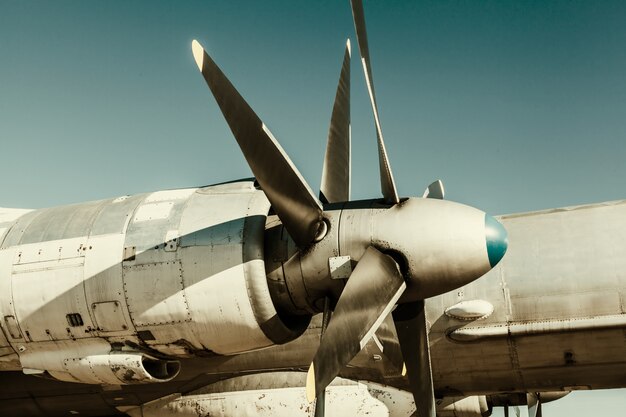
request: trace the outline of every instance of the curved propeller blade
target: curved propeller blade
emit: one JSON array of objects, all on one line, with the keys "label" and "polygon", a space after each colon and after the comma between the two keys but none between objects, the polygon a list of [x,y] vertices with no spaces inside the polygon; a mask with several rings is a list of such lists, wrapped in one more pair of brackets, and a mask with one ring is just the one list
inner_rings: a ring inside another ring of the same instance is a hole
[{"label": "curved propeller blade", "polygon": [[322,218],[322,206],[302,176],[269,130],[199,43],[195,39],[192,44],[192,50],[196,62],[215,98],[254,175],[286,229],[298,246],[303,247],[313,242],[321,226]]},{"label": "curved propeller blade", "polygon": [[[513,409],[513,411],[516,417],[521,417],[521,412],[519,407],[518,406],[514,406]],[[509,417],[509,407],[508,405],[504,407],[504,417]]]},{"label": "curved propeller blade", "polygon": [[397,204],[399,200],[390,164],[388,158],[384,142],[378,111],[372,75],[363,7],[361,0],[351,0],[354,23],[367,87],[373,112],[377,136],[379,155],[379,164],[382,194],[388,203]]},{"label": "curved propeller blade", "polygon": [[399,375],[403,372],[404,364],[404,359],[402,354],[395,324],[393,320],[393,315],[389,314],[375,333],[382,347],[382,354],[389,362],[391,366],[386,370],[390,374]]},{"label": "curved propeller blade", "polygon": [[[324,301],[324,308],[322,320],[321,329],[320,339],[323,337],[326,330],[332,314],[330,307],[330,301],[327,296]],[[316,399],[316,400],[314,417],[325,417],[325,407],[326,403],[325,398],[325,389],[320,392]]]},{"label": "curved propeller blade", "polygon": [[442,180],[437,180],[429,185],[423,194],[423,198],[429,198],[444,199],[445,192]]},{"label": "curved propeller blade", "polygon": [[527,393],[527,397],[528,415],[530,417],[542,417],[542,410],[540,394],[532,392],[534,393]]},{"label": "curved propeller blade", "polygon": [[418,417],[436,417],[435,404],[427,326],[424,308],[424,300],[402,304],[397,307],[393,313],[396,329],[405,363],[409,384],[416,404]]},{"label": "curved propeller blade", "polygon": [[350,197],[351,151],[350,112],[350,65],[351,51],[350,40],[348,39],[346,45],[341,72],[332,113],[325,156],[320,191],[320,199],[325,203],[331,203],[349,201]]},{"label": "curved propeller blade", "polygon": [[312,401],[323,392],[328,385],[365,345],[391,310],[405,289],[406,285],[395,261],[389,256],[382,253],[373,247],[369,247],[357,265],[347,282],[334,311],[309,370],[307,377],[307,399]]}]

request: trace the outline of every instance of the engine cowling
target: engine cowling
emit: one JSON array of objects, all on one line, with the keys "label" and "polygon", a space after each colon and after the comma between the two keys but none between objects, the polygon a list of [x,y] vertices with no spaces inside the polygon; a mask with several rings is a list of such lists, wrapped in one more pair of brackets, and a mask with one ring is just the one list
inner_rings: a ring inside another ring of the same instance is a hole
[{"label": "engine cowling", "polygon": [[64,371],[48,371],[49,375],[62,381],[92,384],[115,385],[130,385],[160,382],[167,382],[178,375],[180,368],[180,363],[176,361],[162,360],[139,353],[120,353],[93,355],[77,358],[69,358],[64,361]]},{"label": "engine cowling", "polygon": [[444,398],[437,406],[437,417],[486,417],[491,415],[491,410],[485,396],[470,396],[468,397],[452,397]]},{"label": "engine cowling", "polygon": [[[0,303],[1,325],[9,343],[19,356],[24,368],[63,371],[58,365],[59,360],[70,358],[85,362],[88,355],[107,353],[115,347],[178,357],[208,354],[234,354],[263,348],[295,339],[305,330],[310,318],[301,316],[287,322],[278,316],[270,295],[264,265],[264,235],[269,203],[251,180],[196,189],[174,190],[25,212],[17,218],[0,224]],[[30,359],[42,352],[70,352],[62,358],[55,354],[55,367],[49,369],[28,365]],[[105,346],[94,352],[88,347],[97,342],[103,342]]]}]

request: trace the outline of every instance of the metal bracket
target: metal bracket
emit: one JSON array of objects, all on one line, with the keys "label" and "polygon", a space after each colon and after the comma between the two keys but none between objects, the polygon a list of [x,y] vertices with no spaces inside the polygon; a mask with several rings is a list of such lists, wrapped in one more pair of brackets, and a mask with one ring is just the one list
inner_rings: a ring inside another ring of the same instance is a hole
[{"label": "metal bracket", "polygon": [[345,279],[349,278],[352,272],[351,260],[350,256],[340,256],[336,257],[329,257],[329,266],[330,274],[332,279]]}]

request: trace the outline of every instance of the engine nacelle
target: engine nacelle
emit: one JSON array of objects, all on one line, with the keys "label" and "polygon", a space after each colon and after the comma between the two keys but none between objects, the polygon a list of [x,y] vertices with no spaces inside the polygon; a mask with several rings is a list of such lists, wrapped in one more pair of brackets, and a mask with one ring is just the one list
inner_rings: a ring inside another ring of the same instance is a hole
[{"label": "engine nacelle", "polygon": [[486,417],[491,415],[491,410],[488,404],[485,396],[471,396],[467,397],[452,397],[444,398],[437,406],[437,417]]},{"label": "engine nacelle", "polygon": [[[270,295],[264,265],[264,236],[269,204],[263,192],[255,188],[252,180],[197,189],[174,190],[25,212],[7,221],[0,217],[0,324],[9,343],[20,357],[24,368],[34,352],[84,351],[86,346],[98,341],[105,342],[107,348],[96,353],[118,350],[156,351],[174,357],[210,354],[228,355],[259,349],[292,340],[305,330],[310,318],[302,317],[285,323],[278,315]],[[90,357],[84,354],[65,356],[78,359],[79,367],[88,364],[103,363],[110,359]],[[144,378],[148,378],[153,362],[135,359],[137,373],[144,366]]]}]

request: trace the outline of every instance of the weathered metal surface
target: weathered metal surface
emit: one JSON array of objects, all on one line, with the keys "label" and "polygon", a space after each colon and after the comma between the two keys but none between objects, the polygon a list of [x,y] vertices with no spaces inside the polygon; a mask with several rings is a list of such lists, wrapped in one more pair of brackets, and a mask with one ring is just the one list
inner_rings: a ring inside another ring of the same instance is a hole
[{"label": "weathered metal surface", "polygon": [[484,326],[474,326],[466,328],[459,328],[450,332],[447,337],[459,342],[477,342],[510,337],[533,336],[555,334],[559,334],[571,332],[590,332],[608,330],[620,330],[626,328],[626,314],[620,314],[618,315],[604,315],[596,317],[569,319],[536,321],[522,322],[514,322],[507,324],[499,324]]},{"label": "weathered metal surface", "polygon": [[[612,388],[626,386],[625,332],[623,321],[626,298],[626,259],[621,254],[626,246],[626,201],[599,205],[502,217],[510,236],[509,253],[496,269],[473,283],[427,301],[427,318],[431,327],[430,340],[435,390],[440,395],[480,395],[494,392],[557,391],[571,388]],[[57,370],[70,353],[86,355],[110,349],[110,343],[127,340],[140,343],[127,311],[122,289],[122,257],[126,243],[118,222],[114,232],[88,236],[85,244],[93,246],[84,256],[86,304],[90,312],[83,319],[94,315],[91,303],[120,301],[129,330],[109,334],[103,329],[84,339],[26,342],[25,338],[12,338],[6,329],[5,316],[17,317],[11,296],[13,266],[19,258],[17,246],[0,249],[0,306],[3,330],[12,348],[20,353],[23,366],[34,368],[52,363]],[[162,229],[162,244],[170,230],[179,230],[181,237],[180,248],[168,254],[158,248],[164,257],[180,257],[184,271],[201,291],[187,298],[196,305],[223,301],[205,279],[220,270],[214,261],[206,274],[192,265],[205,257],[225,262],[236,258],[224,249],[228,242],[235,242],[240,225],[223,221],[228,213],[218,219],[218,207],[188,202],[179,224]],[[319,344],[319,325],[315,321],[303,336],[285,345],[225,358],[217,356],[184,362],[182,375],[176,380],[141,396],[147,401],[186,384],[200,373],[211,374],[214,378],[235,373],[285,369],[306,369]],[[376,360],[373,355],[365,355],[355,366],[344,369],[343,376],[385,381],[398,387],[406,387],[406,381],[394,376],[386,378],[380,367],[387,359]],[[494,306],[493,314],[483,320],[475,322],[457,320],[444,314],[447,308],[461,301],[483,299]],[[218,194],[254,193],[251,182],[195,191],[191,198],[208,194],[207,202],[219,200]],[[506,335],[467,343],[452,340],[452,332],[481,332],[481,329],[506,329]],[[221,329],[199,324],[196,330],[234,343],[234,333],[245,334],[246,328],[235,328],[227,321]],[[17,407],[17,403],[1,399],[0,410],[19,409],[22,415],[38,415]],[[253,265],[264,266],[251,254],[265,251],[263,245],[251,247],[248,257],[254,260]],[[60,385],[64,392],[80,392],[80,385]],[[144,197],[120,200],[117,204],[140,204]],[[350,219],[364,215],[366,209],[343,213]],[[26,218],[38,212],[29,212],[19,218],[16,224],[29,224]],[[220,227],[205,228],[201,222],[214,219]],[[37,260],[38,251],[25,252],[23,259]],[[28,387],[9,398],[33,395]],[[54,404],[41,389],[41,404]],[[105,205],[96,217],[96,224],[109,207]],[[104,392],[91,402],[103,404]],[[67,326],[65,311],[57,318]],[[191,251],[187,267],[183,251]],[[248,287],[244,286],[246,299],[250,302]],[[247,315],[256,323],[259,316]],[[137,404],[127,396],[127,404]],[[277,258],[283,258],[277,249]]]},{"label": "weathered metal surface", "polygon": [[118,332],[126,330],[129,327],[122,311],[121,304],[119,301],[107,301],[105,302],[99,302],[91,304],[92,311],[98,331],[101,332]]},{"label": "weathered metal surface", "polygon": [[[0,255],[0,309],[2,313],[2,330],[8,341],[0,340],[0,349],[11,346],[9,354],[15,351],[34,369],[59,371],[60,361],[84,357],[75,351],[93,355],[105,354],[115,344],[145,345],[168,354],[188,356],[200,352],[230,354],[262,348],[294,339],[306,328],[301,325],[291,328],[284,323],[275,310],[267,284],[264,263],[263,237],[269,204],[263,193],[254,187],[252,181],[196,189],[174,190],[76,205],[18,213],[6,226],[7,234]],[[91,340],[104,343],[107,347],[89,348]],[[50,359],[43,353],[47,350],[56,352]]]},{"label": "weathered metal surface", "polygon": [[437,417],[483,417],[491,415],[491,411],[489,407],[485,396],[470,396],[468,397],[453,397],[445,398],[438,403],[437,410]]},{"label": "weathered metal surface", "polygon": [[[622,254],[626,247],[626,201],[505,216],[500,219],[509,232],[509,250],[501,264],[476,282],[427,302],[429,320],[432,324],[431,338],[436,386],[465,393],[496,391],[558,391],[570,386],[583,384],[591,388],[621,387],[626,385],[626,310],[626,259]],[[447,306],[470,299],[484,299],[494,305],[494,313],[483,321],[470,323],[459,321],[441,314]]]},{"label": "weathered metal surface", "polygon": [[63,364],[63,371],[50,371],[51,375],[63,381],[105,385],[121,385],[144,384],[169,381],[178,374],[180,367],[177,362],[154,359],[138,353],[126,352],[111,353],[64,359]]},{"label": "weathered metal surface", "polygon": [[[90,236],[88,242],[90,249],[84,265],[84,289],[86,296],[87,304],[90,309],[96,330],[95,334],[106,337],[120,336],[135,341],[130,335],[134,333],[129,311],[124,295],[122,275],[122,261],[124,242],[123,230],[118,230],[116,224],[115,229],[108,229],[111,233],[100,235]],[[106,207],[102,214],[109,210],[123,213],[122,218],[129,219],[132,214],[132,208],[128,199],[121,203],[114,203]],[[124,203],[124,208],[117,206]],[[134,207],[138,203],[135,199]]]},{"label": "weathered metal surface", "polygon": [[[17,245],[34,244],[51,241],[84,237],[89,235],[93,222],[104,205],[109,204],[106,200],[42,209],[29,213],[22,217],[18,221],[17,227],[13,227],[7,236],[4,244],[13,246]],[[33,217],[29,218],[31,213]]]},{"label": "weathered metal surface", "polygon": [[[131,417],[163,417],[167,416],[194,417],[212,416],[217,417],[244,417],[253,416],[291,417],[295,416],[310,417],[313,412],[313,406],[306,400],[302,373],[286,373],[266,374],[248,377],[235,378],[208,386],[184,395],[176,394],[160,399],[137,408],[126,411]],[[355,382],[337,378],[326,390],[326,416],[408,417],[414,412],[415,406],[409,394],[394,388],[372,383]]]},{"label": "weathered metal surface", "polygon": [[185,294],[181,262],[177,260],[168,262],[158,262],[125,266],[123,270],[124,276],[124,290],[132,322],[137,328],[150,326],[182,323],[191,321],[191,315]]},{"label": "weathered metal surface", "polygon": [[24,209],[0,208],[0,245],[1,245],[7,233],[15,221],[16,220],[29,212],[33,210]]},{"label": "weathered metal surface", "polygon": [[[612,292],[612,297],[624,300],[624,265],[617,264],[614,269],[605,267],[609,257],[620,257],[615,262],[626,262],[618,254],[625,243],[597,241],[599,236],[612,234],[614,239],[626,230],[626,203],[613,203],[604,205],[511,217],[520,222],[512,228],[507,217],[502,219],[509,229],[511,249],[501,266],[471,284],[426,301],[427,319],[431,326],[430,343],[432,354],[434,384],[437,393],[451,395],[476,395],[494,392],[537,391],[559,391],[567,387],[584,385],[597,389],[621,387],[625,385],[626,369],[624,327],[618,322],[624,314],[615,304],[603,305],[597,295]],[[314,323],[304,336],[286,345],[230,358],[228,362],[212,363],[207,372],[218,374],[245,370],[281,369],[306,366],[317,348],[320,327]],[[539,334],[518,333],[476,343],[460,343],[453,341],[449,335],[454,331],[463,332],[484,327],[505,329],[532,328],[546,329]],[[493,314],[483,320],[472,322],[455,319],[444,314],[447,308],[460,302],[475,299],[487,300],[494,308]],[[376,370],[385,359],[383,355],[382,361],[361,361],[358,369],[344,371],[344,376],[366,375],[370,378],[384,380],[383,373]],[[553,300],[550,304],[534,303],[535,310],[527,312],[529,319],[524,319],[524,312],[517,310],[516,299],[521,297]],[[569,251],[585,252],[589,248],[607,243],[605,251],[593,250],[601,254],[596,269],[586,265],[594,262],[585,256],[573,257]],[[551,278],[566,275],[568,285],[578,287],[580,296],[572,298],[572,290],[562,292],[562,286],[551,284]],[[607,322],[610,326],[550,328],[543,323],[567,323],[568,319],[577,324]],[[529,259],[523,248],[536,247],[539,242],[557,242]],[[572,228],[581,228],[580,223],[589,223],[584,226],[589,234],[579,240],[571,240]],[[406,381],[390,378],[387,382],[406,387]],[[542,217],[559,214],[550,224]],[[349,212],[350,217],[360,216],[366,210]],[[598,301],[581,303],[581,298]],[[514,273],[515,285],[508,276]],[[603,213],[593,213],[598,206]],[[564,306],[558,315],[559,303]]]},{"label": "weathered metal surface", "polygon": [[[90,337],[89,332],[95,328],[91,320],[83,286],[84,274],[84,262],[88,246],[85,238],[71,238],[60,241],[56,240],[19,246],[14,257],[12,268],[12,296],[17,319],[27,342],[54,340],[64,340]],[[70,327],[67,322],[66,314],[79,313],[83,319],[83,327]]]},{"label": "weathered metal surface", "polygon": [[494,308],[492,304],[484,300],[466,300],[455,304],[445,309],[445,315],[453,318],[463,320],[476,320],[486,318],[492,313]]},{"label": "weathered metal surface", "polygon": [[[306,400],[304,393],[304,374],[299,372],[274,372],[227,379],[184,394],[175,393],[135,408],[124,408],[131,417],[163,417],[167,416],[194,417],[213,416],[217,417],[256,416],[312,416],[314,406]],[[408,417],[415,412],[415,404],[410,394],[392,387],[365,381],[353,381],[337,377],[326,389],[326,416],[367,416]],[[487,399],[483,396],[445,398],[437,402],[437,415],[445,417],[480,417],[488,413]]]},{"label": "weathered metal surface", "polygon": [[329,265],[330,275],[332,279],[345,279],[349,278],[352,272],[351,260],[350,256],[338,256],[334,257],[329,257]]}]

